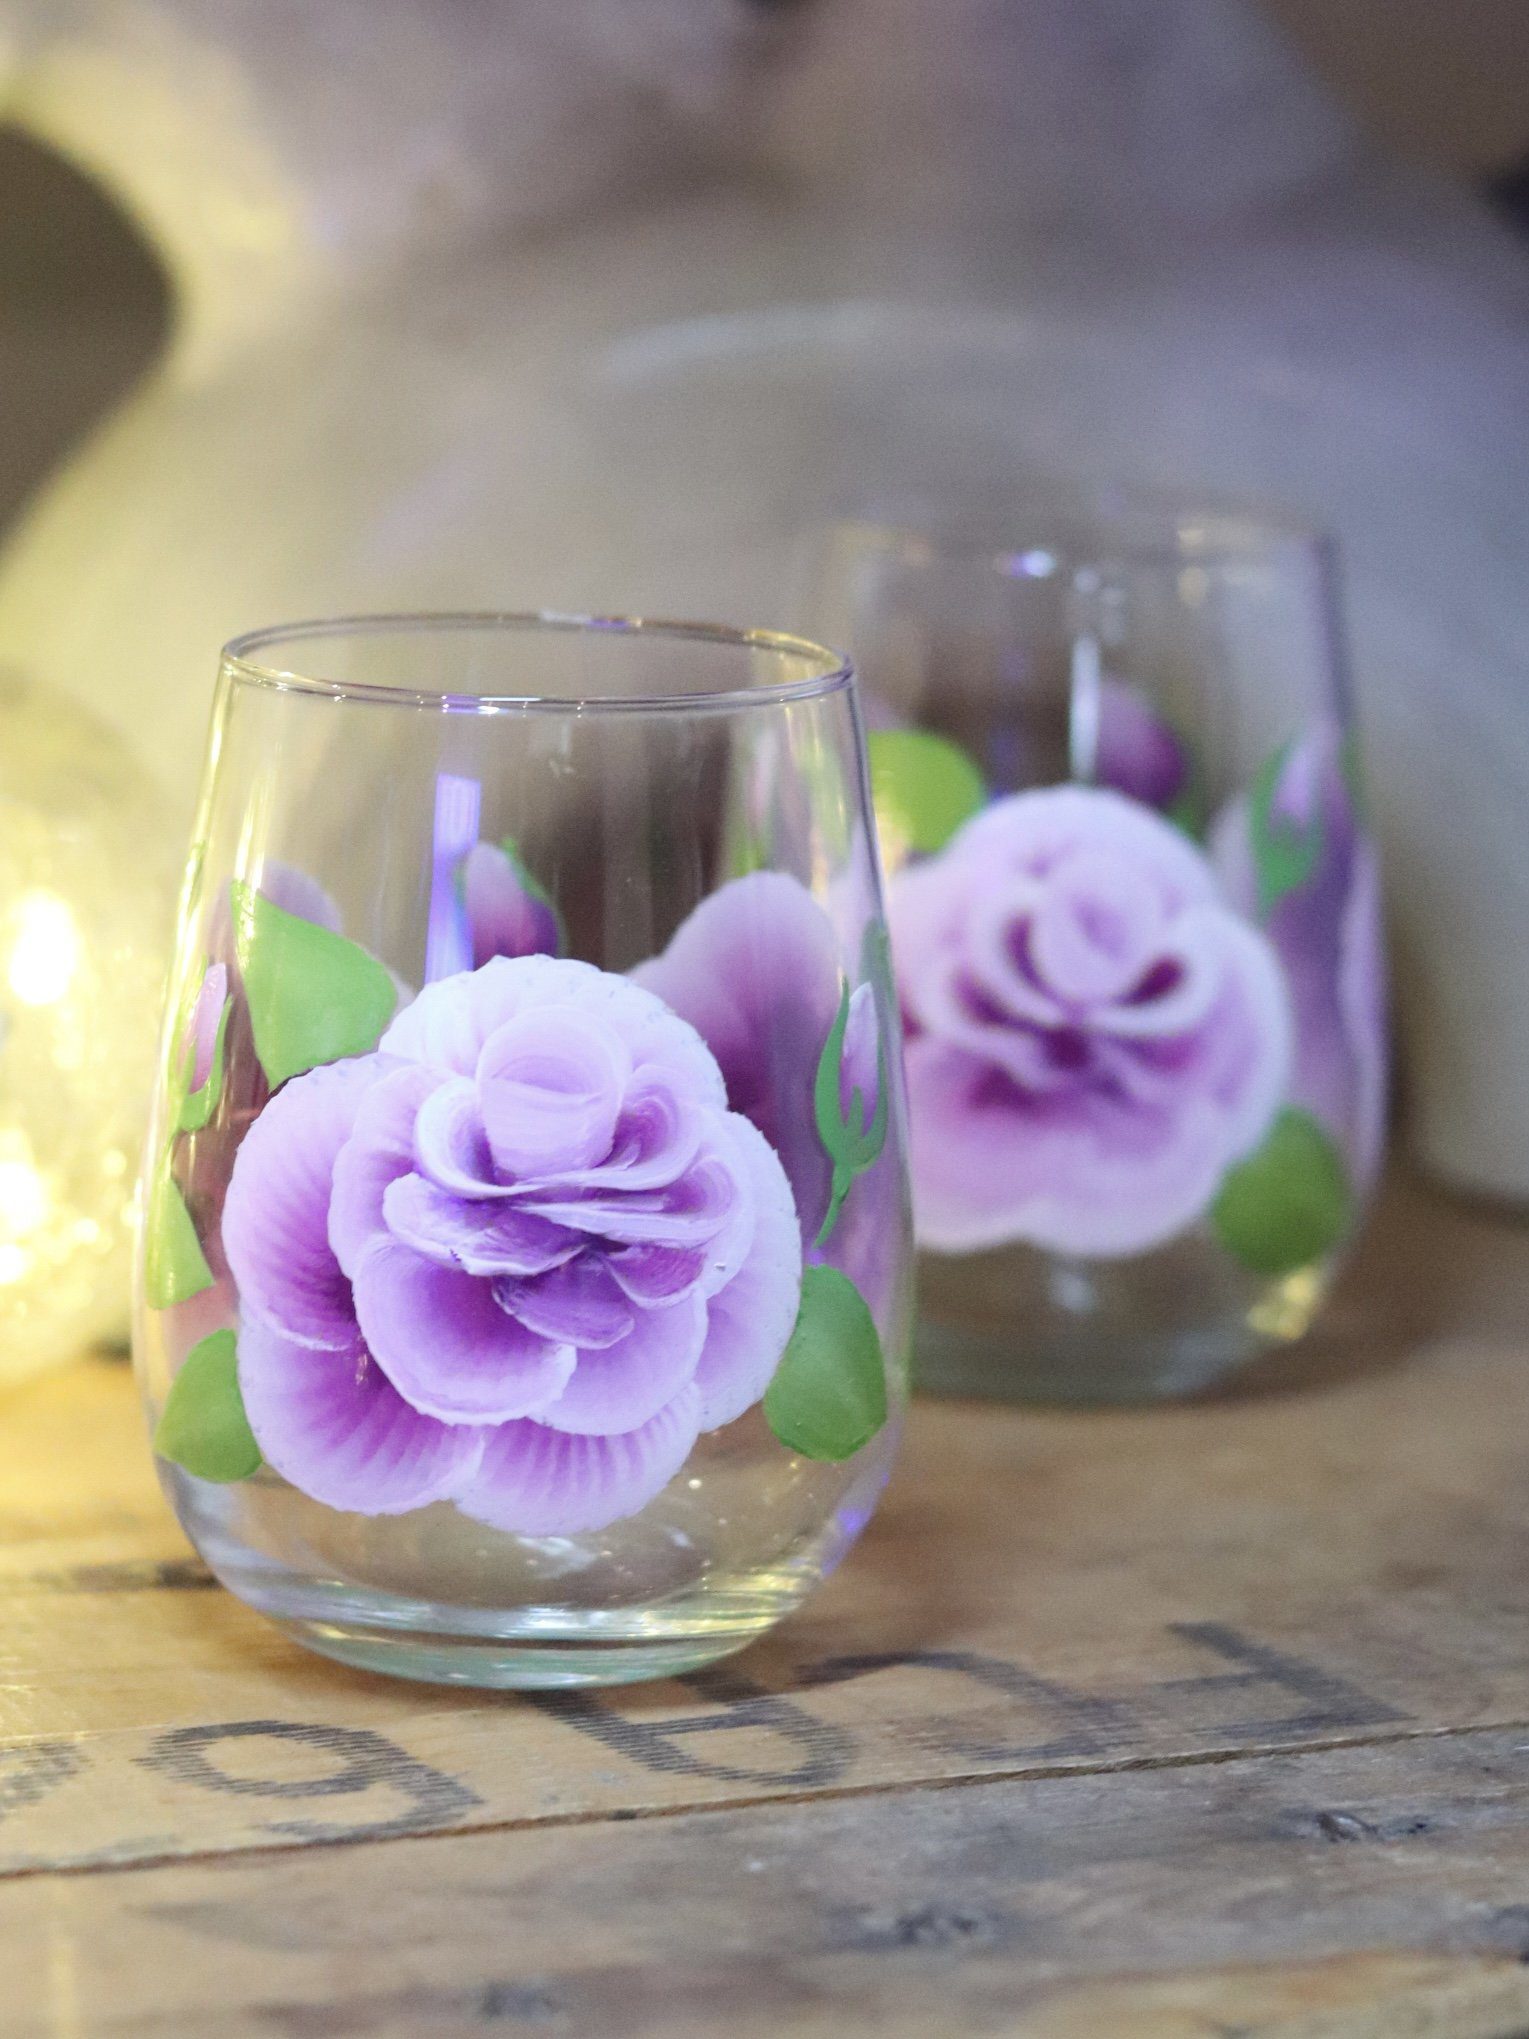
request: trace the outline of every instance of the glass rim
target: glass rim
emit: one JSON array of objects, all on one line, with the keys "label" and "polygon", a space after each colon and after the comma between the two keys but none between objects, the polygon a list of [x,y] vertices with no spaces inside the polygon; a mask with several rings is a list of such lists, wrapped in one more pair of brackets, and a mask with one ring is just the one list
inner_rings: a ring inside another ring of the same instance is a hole
[{"label": "glass rim", "polygon": [[[733,711],[801,702],[848,690],[855,676],[852,661],[840,651],[792,633],[698,621],[541,610],[470,611],[360,613],[264,626],[235,636],[222,647],[220,670],[240,683],[272,691],[386,705],[486,713],[505,711],[570,715]],[[600,635],[625,639],[698,644],[798,658],[822,669],[801,678],[698,690],[628,694],[600,693],[555,695],[405,687],[374,681],[319,677],[261,657],[282,647],[369,635],[447,635],[455,633]]]},{"label": "glass rim", "polygon": [[924,548],[932,559],[990,564],[997,571],[1029,577],[1041,572],[1084,569],[1114,560],[1179,567],[1253,561],[1295,551],[1332,563],[1338,548],[1330,530],[1274,507],[1134,493],[1112,503],[1064,503],[1049,511],[1038,505],[1025,506],[1012,517],[932,514],[926,521],[854,516],[830,521],[820,532],[869,549]]}]

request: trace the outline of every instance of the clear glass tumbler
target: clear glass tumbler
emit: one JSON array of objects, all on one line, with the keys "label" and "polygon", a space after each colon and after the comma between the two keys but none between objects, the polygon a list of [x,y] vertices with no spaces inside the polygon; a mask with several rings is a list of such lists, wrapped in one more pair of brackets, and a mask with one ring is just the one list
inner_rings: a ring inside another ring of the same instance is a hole
[{"label": "clear glass tumbler", "polygon": [[498,1686],[558,1686],[663,1676],[735,1651],[781,1618],[836,1564],[866,1521],[888,1473],[905,1398],[912,1256],[897,1027],[858,709],[848,666],[808,643],[757,633],[554,617],[399,617],[300,625],[243,638],[225,652],[145,1166],[136,1348],[162,1479],[188,1535],[222,1582],[302,1641],[342,1660],[411,1677]]},{"label": "clear glass tumbler", "polygon": [[1387,1066],[1382,920],[1376,858],[1363,813],[1330,552],[1321,540],[1240,517],[1150,510],[989,538],[941,530],[835,529],[817,550],[803,610],[851,646],[863,679],[905,1040],[920,1273],[919,1380],[957,1392],[1078,1401],[1138,1400],[1194,1390],[1309,1326],[1370,1199],[1384,1148]]}]

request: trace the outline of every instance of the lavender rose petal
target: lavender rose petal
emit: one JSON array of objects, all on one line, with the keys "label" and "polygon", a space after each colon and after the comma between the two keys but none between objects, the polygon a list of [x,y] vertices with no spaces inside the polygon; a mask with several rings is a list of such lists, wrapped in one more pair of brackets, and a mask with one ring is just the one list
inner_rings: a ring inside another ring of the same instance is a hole
[{"label": "lavender rose petal", "polygon": [[755,1227],[749,1257],[710,1298],[705,1344],[694,1372],[700,1398],[699,1427],[708,1432],[735,1420],[762,1398],[793,1328],[800,1302],[802,1266],[798,1217],[794,1196],[780,1159],[751,1122],[734,1117],[731,1125],[741,1166],[751,1187]]},{"label": "lavender rose petal", "polygon": [[632,1300],[646,1308],[676,1301],[699,1285],[708,1263],[707,1246],[634,1245],[620,1248],[611,1254],[608,1263],[613,1277]]},{"label": "lavender rose petal", "polygon": [[529,1179],[588,1169],[608,1155],[632,1068],[624,1042],[613,1028],[580,1015],[534,1007],[515,1016],[491,1033],[480,1053],[475,1075],[478,1104],[493,1161],[502,1178]]},{"label": "lavender rose petal", "polygon": [[332,1508],[376,1515],[401,1514],[459,1494],[472,1482],[483,1456],[484,1431],[439,1423],[410,1406],[361,1349],[315,1351],[256,1321],[245,1319],[239,1334],[239,1378],[246,1415],[266,1461],[296,1488]]},{"label": "lavender rose petal", "polygon": [[221,1221],[222,1247],[237,1280],[242,1312],[308,1346],[348,1348],[355,1340],[348,1284],[328,1242],[329,1209],[336,1158],[349,1135],[363,1101],[382,1067],[379,1057],[367,1056],[310,1072],[301,1085],[291,1084],[272,1097],[244,1137],[227,1191]]},{"label": "lavender rose petal", "polygon": [[553,1222],[593,1234],[619,1245],[644,1243],[684,1246],[708,1241],[733,1215],[740,1194],[736,1179],[717,1155],[703,1156],[676,1182],[657,1189],[624,1193],[592,1189],[574,1197],[537,1196],[532,1207]]},{"label": "lavender rose petal", "polygon": [[589,1533],[637,1513],[669,1483],[686,1461],[698,1435],[698,1395],[688,1386],[646,1423],[633,1431],[609,1436],[579,1435],[556,1431],[534,1421],[505,1424],[490,1436],[478,1474],[458,1503],[463,1513],[492,1527],[524,1535]]},{"label": "lavender rose petal", "polygon": [[518,1418],[545,1407],[561,1391],[574,1367],[573,1349],[530,1332],[498,1306],[492,1284],[429,1260],[391,1239],[378,1239],[363,1254],[355,1280],[355,1313],[368,1348],[399,1392],[416,1408],[447,1423],[496,1423]]},{"label": "lavender rose petal", "polygon": [[437,1087],[420,1108],[414,1128],[414,1147],[420,1168],[436,1185],[460,1197],[494,1201],[510,1194],[510,1187],[498,1181],[474,1082],[466,1078],[435,1079]]},{"label": "lavender rose petal", "polygon": [[382,1216],[391,1235],[427,1257],[491,1280],[503,1275],[538,1276],[562,1265],[585,1247],[586,1237],[507,1202],[474,1202],[455,1196],[422,1176],[404,1174],[389,1185],[382,1200]]},{"label": "lavender rose petal", "polygon": [[726,884],[696,907],[663,953],[634,971],[635,979],[657,993],[700,1032],[720,1065],[731,1107],[756,1125],[780,1156],[792,1186],[804,1235],[815,1234],[827,1204],[831,1169],[817,1132],[813,1092],[818,1057],[835,1017],[841,986],[838,945],[830,920],[803,885],[781,872],[757,872]]},{"label": "lavender rose petal", "polygon": [[558,1398],[538,1414],[538,1422],[571,1434],[608,1434],[637,1429],[671,1401],[693,1379],[707,1334],[707,1311],[703,1298],[695,1294],[673,1305],[651,1309],[636,1317],[629,1334],[606,1349],[580,1350],[572,1376]]},{"label": "lavender rose petal", "polygon": [[386,1195],[391,1185],[414,1168],[414,1126],[423,1104],[441,1084],[436,1074],[418,1066],[394,1064],[362,1093],[350,1132],[334,1160],[328,1216],[328,1241],[343,1271],[352,1279],[363,1250],[382,1226]]},{"label": "lavender rose petal", "polygon": [[607,1156],[597,1166],[564,1169],[519,1185],[545,1193],[571,1192],[597,1186],[625,1193],[670,1185],[688,1169],[699,1153],[707,1114],[681,1093],[665,1073],[650,1066],[632,1075],[621,1104]]},{"label": "lavender rose petal", "polygon": [[536,1335],[579,1348],[580,1360],[588,1349],[614,1347],[628,1338],[638,1315],[601,1255],[588,1251],[532,1278],[505,1283],[503,1306]]}]

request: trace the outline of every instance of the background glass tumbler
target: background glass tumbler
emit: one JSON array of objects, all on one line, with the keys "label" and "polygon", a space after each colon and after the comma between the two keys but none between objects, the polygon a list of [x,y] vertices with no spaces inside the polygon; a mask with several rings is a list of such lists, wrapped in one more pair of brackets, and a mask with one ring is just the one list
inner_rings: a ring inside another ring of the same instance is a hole
[{"label": "background glass tumbler", "polygon": [[488,1685],[562,1685],[670,1674],[734,1651],[778,1620],[837,1562],[867,1520],[890,1466],[905,1396],[911,1256],[897,1026],[854,683],[836,656],[790,638],[574,619],[444,617],[310,624],[244,638],[225,653],[146,1161],[136,1347],[163,1480],[190,1538],[225,1585],[314,1648],[375,1670]]},{"label": "background glass tumbler", "polygon": [[1364,816],[1329,549],[1321,541],[1236,517],[1139,513],[1060,532],[1038,525],[1002,544],[940,532],[842,526],[817,551],[804,610],[852,646],[863,681],[905,1039],[920,1272],[919,1379],[954,1391],[1084,1401],[1136,1400],[1193,1390],[1309,1326],[1373,1193],[1385,1138],[1387,1063],[1382,915],[1375,853]]}]

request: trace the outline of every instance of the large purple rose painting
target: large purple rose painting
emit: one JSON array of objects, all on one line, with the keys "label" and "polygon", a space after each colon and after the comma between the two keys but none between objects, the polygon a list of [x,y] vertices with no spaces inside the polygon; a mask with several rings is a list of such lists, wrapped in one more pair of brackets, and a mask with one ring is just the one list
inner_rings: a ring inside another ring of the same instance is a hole
[{"label": "large purple rose painting", "polygon": [[[513,854],[482,844],[466,859],[459,891],[475,965],[411,992],[342,932],[330,903],[291,885],[233,886],[226,927],[175,1038],[180,1133],[236,1140],[219,1199],[200,1197],[196,1167],[168,1155],[147,1215],[147,1300],[164,1312],[204,1303],[237,1311],[184,1350],[155,1438],[161,1455],[206,1480],[236,1481],[267,1469],[318,1503],[359,1516],[386,1516],[447,1502],[471,1521],[528,1538],[592,1533],[639,1512],[685,1467],[698,1441],[759,1409],[784,1451],[834,1462],[852,1457],[888,1420],[886,1365],[855,1244],[873,1219],[890,1084],[871,983],[841,977],[833,927],[805,887],[776,873],[738,880],[703,902],[664,954],[629,976],[563,957],[560,919]],[[259,1065],[241,1112],[217,1114],[231,1014]]]},{"label": "large purple rose painting", "polygon": [[1036,788],[996,799],[963,818],[933,852],[895,875],[888,908],[905,1029],[917,1235],[922,1246],[947,1255],[1023,1243],[1062,1257],[1105,1260],[1145,1254],[1201,1229],[1254,1274],[1274,1277],[1320,1262],[1344,1240],[1378,1169],[1385,1105],[1385,1021],[1379,886],[1336,733],[1320,727],[1274,755],[1249,795],[1228,802],[1201,843],[1194,834],[1199,789],[1187,748],[1142,700],[1117,686],[1104,704],[1096,783]]},{"label": "large purple rose painting", "polygon": [[1021,1238],[1057,1251],[1118,1255],[1140,1252],[1172,1237],[1204,1212],[1228,1166],[1258,1145],[1285,1091],[1290,1061],[1290,1017],[1278,964],[1266,939],[1226,908],[1204,855],[1169,824],[1110,790],[1063,787],[1010,796],[968,823],[942,856],[906,873],[893,895],[892,932],[905,999],[919,1235],[937,1250],[964,1251]]}]

